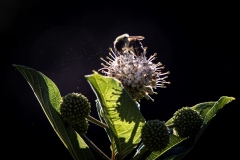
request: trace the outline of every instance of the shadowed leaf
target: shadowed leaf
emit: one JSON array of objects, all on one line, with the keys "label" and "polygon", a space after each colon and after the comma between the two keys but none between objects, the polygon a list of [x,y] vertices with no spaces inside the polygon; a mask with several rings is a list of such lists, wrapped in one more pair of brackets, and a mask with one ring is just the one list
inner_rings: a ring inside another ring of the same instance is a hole
[{"label": "shadowed leaf", "polygon": [[145,122],[145,120],[136,104],[125,90],[121,85],[121,84],[118,80],[105,76],[101,75],[94,71],[94,74],[85,76],[87,79],[95,93],[98,99],[100,104],[97,106],[102,108],[102,117],[106,122],[110,128],[106,132],[111,134],[110,137],[113,137],[117,150],[119,158],[120,159],[124,158],[127,155],[137,146],[140,141],[141,131],[142,126]]},{"label": "shadowed leaf", "polygon": [[60,116],[60,102],[61,96],[59,90],[55,84],[50,79],[40,72],[30,68],[20,65],[12,65],[17,68],[26,80],[32,89],[44,112],[54,130],[65,146],[69,151],[74,159],[77,160],[94,160],[93,154],[92,153],[89,148],[80,136],[71,128],[66,126],[62,120]]},{"label": "shadowed leaf", "polygon": [[[206,102],[200,103],[192,107],[192,109],[197,110],[201,115],[204,119],[204,122],[201,128],[198,133],[195,137],[187,138],[178,138],[177,136],[173,135],[172,135],[170,139],[170,143],[167,147],[167,148],[160,152],[153,152],[145,159],[150,160],[155,160],[153,159],[163,160],[179,160],[183,158],[194,146],[201,135],[206,128],[209,124],[209,123],[212,119],[224,106],[236,98],[233,97],[223,96],[217,101],[215,102]],[[166,125],[168,125],[172,124],[173,118],[170,118],[166,123]]]}]

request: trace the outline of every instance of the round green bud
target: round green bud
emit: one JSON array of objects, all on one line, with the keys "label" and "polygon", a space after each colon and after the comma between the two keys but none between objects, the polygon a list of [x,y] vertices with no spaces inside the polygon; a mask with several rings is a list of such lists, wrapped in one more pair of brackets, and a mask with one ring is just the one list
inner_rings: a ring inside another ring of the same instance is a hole
[{"label": "round green bud", "polygon": [[91,108],[90,102],[88,100],[85,96],[79,93],[70,93],[63,97],[62,98],[60,104],[60,111],[61,115],[63,118],[63,120],[67,121],[70,125],[77,124],[82,120],[84,119],[90,114]]},{"label": "round green bud", "polygon": [[203,118],[201,116],[198,111],[191,109],[193,108],[187,107],[183,107],[175,112],[173,118],[174,129],[178,136],[181,137],[186,137],[196,135],[199,130],[201,127],[203,122]]},{"label": "round green bud", "polygon": [[150,120],[145,123],[142,128],[141,135],[142,142],[146,147],[148,150],[153,151],[159,151],[163,149],[168,145],[170,140],[170,136],[169,131],[167,127],[163,121],[155,120]]},{"label": "round green bud", "polygon": [[79,121],[80,122],[76,124],[72,124],[71,126],[75,131],[79,133],[83,133],[86,134],[89,126],[88,120],[84,119],[83,119]]}]

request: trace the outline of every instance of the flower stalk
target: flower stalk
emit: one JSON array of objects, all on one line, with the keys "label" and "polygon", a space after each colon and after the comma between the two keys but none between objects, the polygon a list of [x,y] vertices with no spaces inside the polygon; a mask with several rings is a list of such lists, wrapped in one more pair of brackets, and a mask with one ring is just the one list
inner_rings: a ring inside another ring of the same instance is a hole
[{"label": "flower stalk", "polygon": [[86,119],[93,123],[99,126],[104,128],[108,128],[108,125],[104,123],[103,123],[95,118],[89,115],[85,118],[88,118]]},{"label": "flower stalk", "polygon": [[86,143],[88,146],[89,146],[95,151],[102,157],[106,160],[112,160],[98,148],[86,135],[82,133],[78,133],[83,139]]}]

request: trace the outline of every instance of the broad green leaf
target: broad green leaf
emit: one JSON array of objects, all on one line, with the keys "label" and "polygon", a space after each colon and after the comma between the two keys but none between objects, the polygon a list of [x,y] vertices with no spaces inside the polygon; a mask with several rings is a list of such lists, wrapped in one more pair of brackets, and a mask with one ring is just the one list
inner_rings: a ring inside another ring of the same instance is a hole
[{"label": "broad green leaf", "polygon": [[186,139],[187,138],[180,138],[177,136],[173,134],[171,134],[170,137],[170,141],[166,148],[164,150],[160,151],[155,151],[150,154],[146,159],[147,160],[153,160],[164,154],[166,152],[172,148]]},{"label": "broad green leaf", "polygon": [[[145,159],[150,160],[156,160],[154,159],[163,160],[179,160],[183,158],[194,146],[201,135],[206,128],[209,124],[209,123],[216,114],[221,109],[227,104],[236,98],[232,97],[222,96],[218,101],[214,102],[205,102],[197,104],[191,108],[198,111],[204,119],[204,121],[203,125],[196,136],[191,138],[179,138],[175,135],[171,135],[170,139],[170,143],[167,147],[167,148],[160,152],[153,152]],[[173,117],[166,122],[166,126],[172,124]]]},{"label": "broad green leaf", "polygon": [[[116,142],[115,144],[114,138],[110,129],[111,128],[104,128],[110,141],[112,145],[111,144],[111,149],[113,153],[117,153],[118,152],[117,149]],[[101,105],[98,99],[96,101],[96,106],[100,121],[104,123],[106,123],[105,119],[106,119],[105,115],[103,113]]]},{"label": "broad green leaf", "polygon": [[60,114],[60,102],[61,96],[59,90],[55,84],[50,79],[40,72],[30,68],[20,65],[12,65],[17,68],[24,77],[32,89],[42,108],[51,125],[65,146],[69,151],[74,159],[77,160],[89,160],[94,159],[93,155],[90,149],[86,144],[82,138],[72,129],[69,127],[67,127],[61,119]]},{"label": "broad green leaf", "polygon": [[224,106],[236,98],[232,97],[222,96],[214,105],[212,108],[210,108],[206,115],[204,119],[204,123],[207,124],[209,123],[212,118],[216,115],[218,111],[224,107]]},{"label": "broad green leaf", "polygon": [[114,139],[115,144],[119,155],[119,159],[123,158],[131,152],[138,144],[141,140],[140,135],[141,137],[141,129],[145,122],[145,120],[136,104],[122,86],[120,82],[113,78],[101,75],[94,71],[94,74],[88,75],[86,77],[91,86],[95,93],[100,103],[102,109],[102,113],[105,120],[109,127],[109,131],[111,132],[111,135]]}]

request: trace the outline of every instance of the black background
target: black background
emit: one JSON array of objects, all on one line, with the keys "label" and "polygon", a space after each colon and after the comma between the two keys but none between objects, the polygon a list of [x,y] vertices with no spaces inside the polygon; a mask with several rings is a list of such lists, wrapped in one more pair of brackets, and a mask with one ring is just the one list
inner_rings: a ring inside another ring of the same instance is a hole
[{"label": "black background", "polygon": [[[237,104],[236,89],[237,62],[236,38],[237,11],[234,4],[219,3],[173,4],[166,5],[158,2],[123,1],[111,2],[94,2],[89,1],[80,3],[69,1],[53,1],[45,2],[39,0],[35,1],[1,0],[0,5],[0,23],[1,45],[1,61],[3,86],[1,112],[2,156],[6,159],[43,159],[48,160],[52,159],[69,160],[73,158],[53,130],[30,87],[19,71],[11,65],[15,64],[24,65],[40,71],[53,80],[63,96],[71,92],[79,92],[88,97],[92,105],[91,115],[97,118],[94,102],[96,98],[84,76],[92,73],[92,71],[101,68],[101,62],[100,57],[106,57],[115,38],[124,33],[144,36],[143,45],[148,47],[148,56],[156,52],[158,56],[156,62],[161,61],[165,66],[165,71],[171,71],[168,80],[172,83],[165,89],[157,89],[158,95],[154,95],[155,102],[141,100],[141,110],[146,120],[157,119],[167,121],[176,110],[184,106],[192,106],[198,103],[209,101],[216,101],[222,96],[234,96],[236,100],[226,105],[213,119],[193,149],[185,158],[186,160],[195,159],[206,159],[215,158],[219,156],[231,159],[238,155],[236,151],[239,140],[237,132],[237,126],[239,109]],[[107,154],[110,155],[108,140],[104,130],[90,123],[87,136]]]}]

